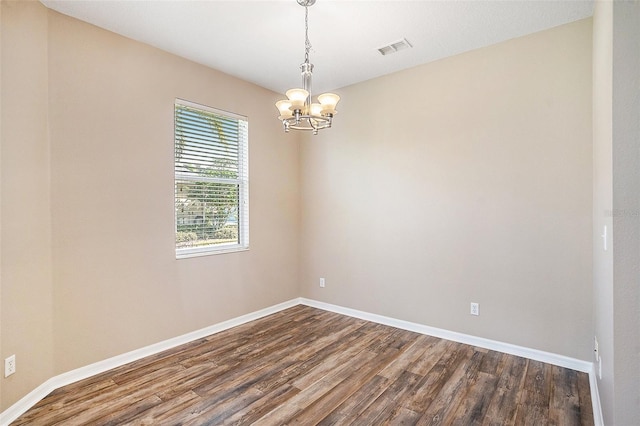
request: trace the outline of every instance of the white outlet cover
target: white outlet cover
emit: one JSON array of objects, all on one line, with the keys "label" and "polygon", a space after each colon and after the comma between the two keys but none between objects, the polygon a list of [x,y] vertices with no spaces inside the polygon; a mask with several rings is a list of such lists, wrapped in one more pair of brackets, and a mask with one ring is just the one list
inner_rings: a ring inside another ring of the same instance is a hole
[{"label": "white outlet cover", "polygon": [[15,355],[11,355],[11,356],[5,359],[5,377],[7,377],[15,373],[16,369],[16,359]]},{"label": "white outlet cover", "polygon": [[473,301],[470,305],[470,314],[473,315],[479,315],[479,303],[475,303]]}]

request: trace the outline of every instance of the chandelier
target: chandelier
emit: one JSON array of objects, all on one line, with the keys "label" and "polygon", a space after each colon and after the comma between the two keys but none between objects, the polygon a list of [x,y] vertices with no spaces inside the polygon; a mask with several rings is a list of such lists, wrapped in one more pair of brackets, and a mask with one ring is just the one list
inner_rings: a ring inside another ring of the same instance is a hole
[{"label": "chandelier", "polygon": [[337,112],[335,108],[340,98],[337,94],[325,93],[318,96],[316,104],[311,102],[311,90],[313,66],[309,61],[309,53],[311,46],[308,35],[308,7],[312,6],[316,0],[297,0],[297,3],[305,8],[305,61],[301,64],[302,88],[291,89],[286,92],[287,100],[281,100],[275,103],[280,113],[278,118],[282,121],[285,132],[289,132],[290,129],[311,131],[316,135],[319,130],[331,127],[333,117]]}]

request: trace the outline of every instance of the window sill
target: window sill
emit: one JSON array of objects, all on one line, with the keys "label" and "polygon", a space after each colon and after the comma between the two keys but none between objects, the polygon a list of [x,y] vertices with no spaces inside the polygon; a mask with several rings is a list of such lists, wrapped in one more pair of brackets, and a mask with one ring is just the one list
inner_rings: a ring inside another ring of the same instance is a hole
[{"label": "window sill", "polygon": [[230,247],[221,248],[213,249],[207,249],[188,251],[176,253],[176,260],[185,259],[196,257],[208,256],[239,252],[249,251],[249,247],[243,246],[234,246]]}]

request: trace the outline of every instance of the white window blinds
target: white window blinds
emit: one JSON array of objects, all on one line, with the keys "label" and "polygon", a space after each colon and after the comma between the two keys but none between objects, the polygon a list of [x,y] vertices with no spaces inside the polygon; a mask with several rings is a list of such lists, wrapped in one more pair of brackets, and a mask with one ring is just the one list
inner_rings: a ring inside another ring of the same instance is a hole
[{"label": "white window blinds", "polygon": [[248,249],[249,242],[248,199],[248,120],[244,117],[181,100],[175,101],[175,187],[176,255],[182,257]]}]

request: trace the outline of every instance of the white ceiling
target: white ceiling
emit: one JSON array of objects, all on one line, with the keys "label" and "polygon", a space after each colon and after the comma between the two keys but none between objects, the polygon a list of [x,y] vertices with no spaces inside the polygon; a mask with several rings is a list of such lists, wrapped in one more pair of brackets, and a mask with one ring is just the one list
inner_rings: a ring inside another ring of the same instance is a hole
[{"label": "white ceiling", "polygon": [[[474,49],[592,16],[594,0],[517,0],[495,1],[480,0],[408,1],[317,0],[316,4],[309,8],[309,37],[313,47],[310,56],[314,69],[314,93],[324,92]],[[219,70],[278,92],[300,85],[299,65],[304,61],[304,9],[293,0],[220,1],[154,0],[40,0],[51,9]],[[377,49],[405,38],[412,44],[413,48],[382,56]]]}]

